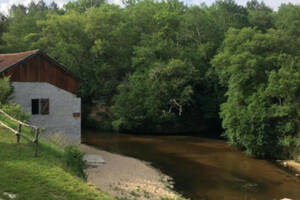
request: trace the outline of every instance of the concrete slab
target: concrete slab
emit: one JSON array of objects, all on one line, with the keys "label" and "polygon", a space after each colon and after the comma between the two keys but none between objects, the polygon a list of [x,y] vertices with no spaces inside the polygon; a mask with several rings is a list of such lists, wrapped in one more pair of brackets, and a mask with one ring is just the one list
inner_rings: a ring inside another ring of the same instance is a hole
[{"label": "concrete slab", "polygon": [[88,153],[84,155],[83,160],[86,161],[87,165],[90,166],[97,166],[105,164],[105,162],[103,158],[100,155],[96,154],[92,154]]}]

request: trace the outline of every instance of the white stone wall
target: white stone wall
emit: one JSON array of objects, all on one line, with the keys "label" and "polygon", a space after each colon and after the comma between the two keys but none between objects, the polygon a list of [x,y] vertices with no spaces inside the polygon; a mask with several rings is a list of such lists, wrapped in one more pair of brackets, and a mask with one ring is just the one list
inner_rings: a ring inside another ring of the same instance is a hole
[{"label": "white stone wall", "polygon": [[[79,144],[81,140],[81,114],[79,118],[74,118],[72,113],[81,113],[81,103],[81,99],[77,97],[73,94],[67,91],[61,89],[51,84],[42,82],[13,82],[14,91],[11,97],[11,101],[21,105],[24,112],[30,113],[30,123],[45,129],[42,135],[49,137],[61,138],[58,140],[64,140],[72,143]],[[34,99],[43,99],[41,98],[49,99],[49,115],[31,115],[31,100]]]}]

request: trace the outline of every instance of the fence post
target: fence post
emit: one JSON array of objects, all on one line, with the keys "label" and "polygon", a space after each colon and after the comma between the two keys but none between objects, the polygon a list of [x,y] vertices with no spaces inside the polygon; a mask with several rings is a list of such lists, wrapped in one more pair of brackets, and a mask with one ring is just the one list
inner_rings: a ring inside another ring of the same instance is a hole
[{"label": "fence post", "polygon": [[34,140],[35,146],[35,157],[39,156],[38,155],[38,150],[39,136],[39,128],[36,128],[35,135],[35,142]]},{"label": "fence post", "polygon": [[17,143],[20,143],[20,140],[22,128],[22,124],[19,123],[18,127],[18,131],[16,135],[17,137]]}]

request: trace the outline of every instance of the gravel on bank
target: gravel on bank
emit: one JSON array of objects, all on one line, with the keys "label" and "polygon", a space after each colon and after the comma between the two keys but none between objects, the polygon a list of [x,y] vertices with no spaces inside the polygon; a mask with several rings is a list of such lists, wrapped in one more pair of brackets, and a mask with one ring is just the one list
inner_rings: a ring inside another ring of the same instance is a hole
[{"label": "gravel on bank", "polygon": [[279,164],[284,167],[288,168],[294,172],[296,173],[294,174],[298,177],[300,177],[300,163],[297,162],[293,160],[285,160],[281,161],[282,160],[278,161]]},{"label": "gravel on bank", "polygon": [[295,160],[277,160],[277,163],[282,166],[289,169],[290,170],[294,172],[295,172],[295,176],[300,177],[300,153]]},{"label": "gravel on bank", "polygon": [[97,154],[101,156],[105,162],[105,163],[98,166],[91,166],[86,169],[86,173],[88,177],[88,181],[100,188],[104,191],[118,198],[123,199],[155,200],[168,199],[184,199],[173,190],[172,179],[168,176],[153,168],[147,163],[137,159],[103,151],[87,145],[82,144],[80,147],[84,152],[92,154]]}]

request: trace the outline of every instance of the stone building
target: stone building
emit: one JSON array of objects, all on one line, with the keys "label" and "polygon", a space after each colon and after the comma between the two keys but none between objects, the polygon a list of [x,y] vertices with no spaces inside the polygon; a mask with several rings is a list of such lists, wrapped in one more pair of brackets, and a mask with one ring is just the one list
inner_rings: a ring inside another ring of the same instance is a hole
[{"label": "stone building", "polygon": [[9,54],[0,54],[0,77],[9,76],[14,90],[11,97],[11,101],[21,105],[24,112],[30,113],[29,122],[46,130],[41,135],[60,137],[65,139],[69,142],[76,143],[80,143],[81,137],[81,99],[77,95],[80,79],[68,71],[64,67],[41,51],[39,50],[34,50],[32,51]]}]

